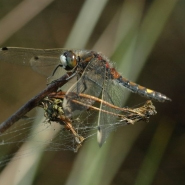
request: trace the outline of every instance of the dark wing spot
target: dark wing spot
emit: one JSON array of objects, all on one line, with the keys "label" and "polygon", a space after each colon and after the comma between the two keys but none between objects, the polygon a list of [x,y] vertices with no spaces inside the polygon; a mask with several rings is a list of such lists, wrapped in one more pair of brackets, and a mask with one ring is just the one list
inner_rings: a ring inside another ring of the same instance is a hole
[{"label": "dark wing spot", "polygon": [[100,133],[100,131],[101,129],[99,125],[98,128],[97,128]]},{"label": "dark wing spot", "polygon": [[37,56],[35,56],[34,59],[37,60],[40,58]]},{"label": "dark wing spot", "polygon": [[3,47],[2,50],[8,50],[8,48],[7,47]]}]

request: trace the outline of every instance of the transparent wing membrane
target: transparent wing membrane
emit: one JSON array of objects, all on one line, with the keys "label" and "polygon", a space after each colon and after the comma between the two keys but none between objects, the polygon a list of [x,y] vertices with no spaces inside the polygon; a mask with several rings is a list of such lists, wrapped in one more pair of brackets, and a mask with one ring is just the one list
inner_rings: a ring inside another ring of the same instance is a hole
[{"label": "transparent wing membrane", "polygon": [[21,65],[30,66],[32,69],[41,74],[48,76],[52,75],[52,73],[55,68],[60,62],[59,58],[61,54],[66,50],[62,49],[42,49],[24,48],[8,47],[7,49],[6,47],[0,49],[0,62],[6,62]]},{"label": "transparent wing membrane", "polygon": [[[93,58],[87,65],[81,76],[79,74],[79,80],[69,88],[64,99],[63,105],[64,111],[66,114],[66,116],[75,114],[75,110],[78,110],[78,106],[73,108],[72,101],[71,103],[70,99],[78,99],[81,101],[82,101],[78,95],[80,93],[87,94],[92,96],[99,97],[100,94],[102,90],[102,86],[104,82],[104,79],[103,79],[105,71],[105,65],[103,65],[101,60],[95,59]],[[91,106],[94,102],[93,100],[92,100],[93,101],[89,102]],[[87,109],[87,107],[81,107],[80,109]],[[97,66],[99,66],[98,69],[97,71]]]}]

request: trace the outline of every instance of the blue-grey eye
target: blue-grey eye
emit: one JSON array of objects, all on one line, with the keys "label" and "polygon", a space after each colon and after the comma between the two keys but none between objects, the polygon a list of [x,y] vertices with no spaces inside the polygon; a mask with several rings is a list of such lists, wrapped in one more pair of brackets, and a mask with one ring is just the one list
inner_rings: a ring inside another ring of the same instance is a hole
[{"label": "blue-grey eye", "polygon": [[60,56],[60,60],[62,65],[65,70],[71,70],[77,65],[77,61],[75,53],[74,53],[71,51],[67,51]]}]

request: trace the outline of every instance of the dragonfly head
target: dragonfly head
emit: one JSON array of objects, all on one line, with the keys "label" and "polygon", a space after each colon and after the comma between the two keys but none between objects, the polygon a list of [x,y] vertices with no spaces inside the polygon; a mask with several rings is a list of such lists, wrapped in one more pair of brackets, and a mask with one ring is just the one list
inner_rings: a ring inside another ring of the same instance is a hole
[{"label": "dragonfly head", "polygon": [[76,68],[77,63],[77,59],[75,53],[74,53],[71,51],[67,51],[63,53],[60,57],[61,64],[64,69],[67,70],[72,70],[75,66]]}]

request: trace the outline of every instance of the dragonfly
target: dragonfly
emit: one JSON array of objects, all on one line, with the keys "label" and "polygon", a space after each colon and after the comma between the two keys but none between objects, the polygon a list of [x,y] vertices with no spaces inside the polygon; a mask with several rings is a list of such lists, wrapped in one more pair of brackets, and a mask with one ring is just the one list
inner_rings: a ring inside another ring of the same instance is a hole
[{"label": "dragonfly", "polygon": [[[73,99],[80,99],[81,103],[85,100],[76,95],[82,93],[93,97],[97,97],[102,100],[99,106],[98,119],[97,123],[98,127],[97,134],[97,139],[100,146],[104,143],[107,136],[105,129],[103,129],[106,124],[115,122],[116,116],[108,116],[103,110],[110,112],[112,111],[114,112],[116,111],[103,103],[103,101],[107,102],[118,107],[122,107],[122,103],[124,98],[124,90],[125,88],[134,93],[136,93],[149,99],[155,100],[159,102],[172,101],[167,96],[161,93],[142,86],[130,81],[122,76],[115,68],[112,62],[106,57],[102,54],[98,52],[85,50],[71,50],[60,48],[62,49],[44,49],[24,48],[8,47],[4,47],[0,49],[0,61],[9,62],[29,66],[34,70],[40,73],[48,75],[49,70],[52,77],[58,70],[62,68],[66,71],[70,71],[72,75],[70,81],[72,80],[72,85],[68,88],[64,98],[63,97],[62,106],[65,116],[69,118],[69,119],[75,116],[79,111],[83,111],[87,109],[87,106],[73,106]],[[91,99],[91,106],[97,101]]]},{"label": "dragonfly", "polygon": [[[108,116],[112,116],[116,118],[114,123],[110,123],[104,126],[103,130],[106,130],[107,133],[111,132],[116,127],[131,124],[133,124],[137,122],[142,121],[148,122],[150,117],[157,113],[154,106],[149,99],[144,105],[133,108],[123,107],[118,107],[103,100],[86,94],[81,93],[76,95],[76,99],[71,99],[71,104],[73,107],[77,107],[78,110],[83,107],[83,109],[85,108],[89,113],[93,115],[92,112],[97,112],[101,111]],[[83,120],[82,115],[77,118],[74,117],[70,119],[65,116],[63,105],[63,101],[67,92],[59,91],[50,94],[46,97],[39,103],[39,107],[43,108],[45,112],[44,114],[48,122],[53,122],[51,121],[57,122],[65,126],[66,132],[70,132],[73,136],[76,146],[73,148],[76,153],[81,146],[83,142],[92,134],[89,129],[88,122]],[[97,103],[102,104],[106,107],[109,107],[110,112],[106,109],[101,109],[96,105],[91,105],[94,101]],[[93,125],[90,127],[94,128]],[[74,98],[74,92],[73,95]]]}]

